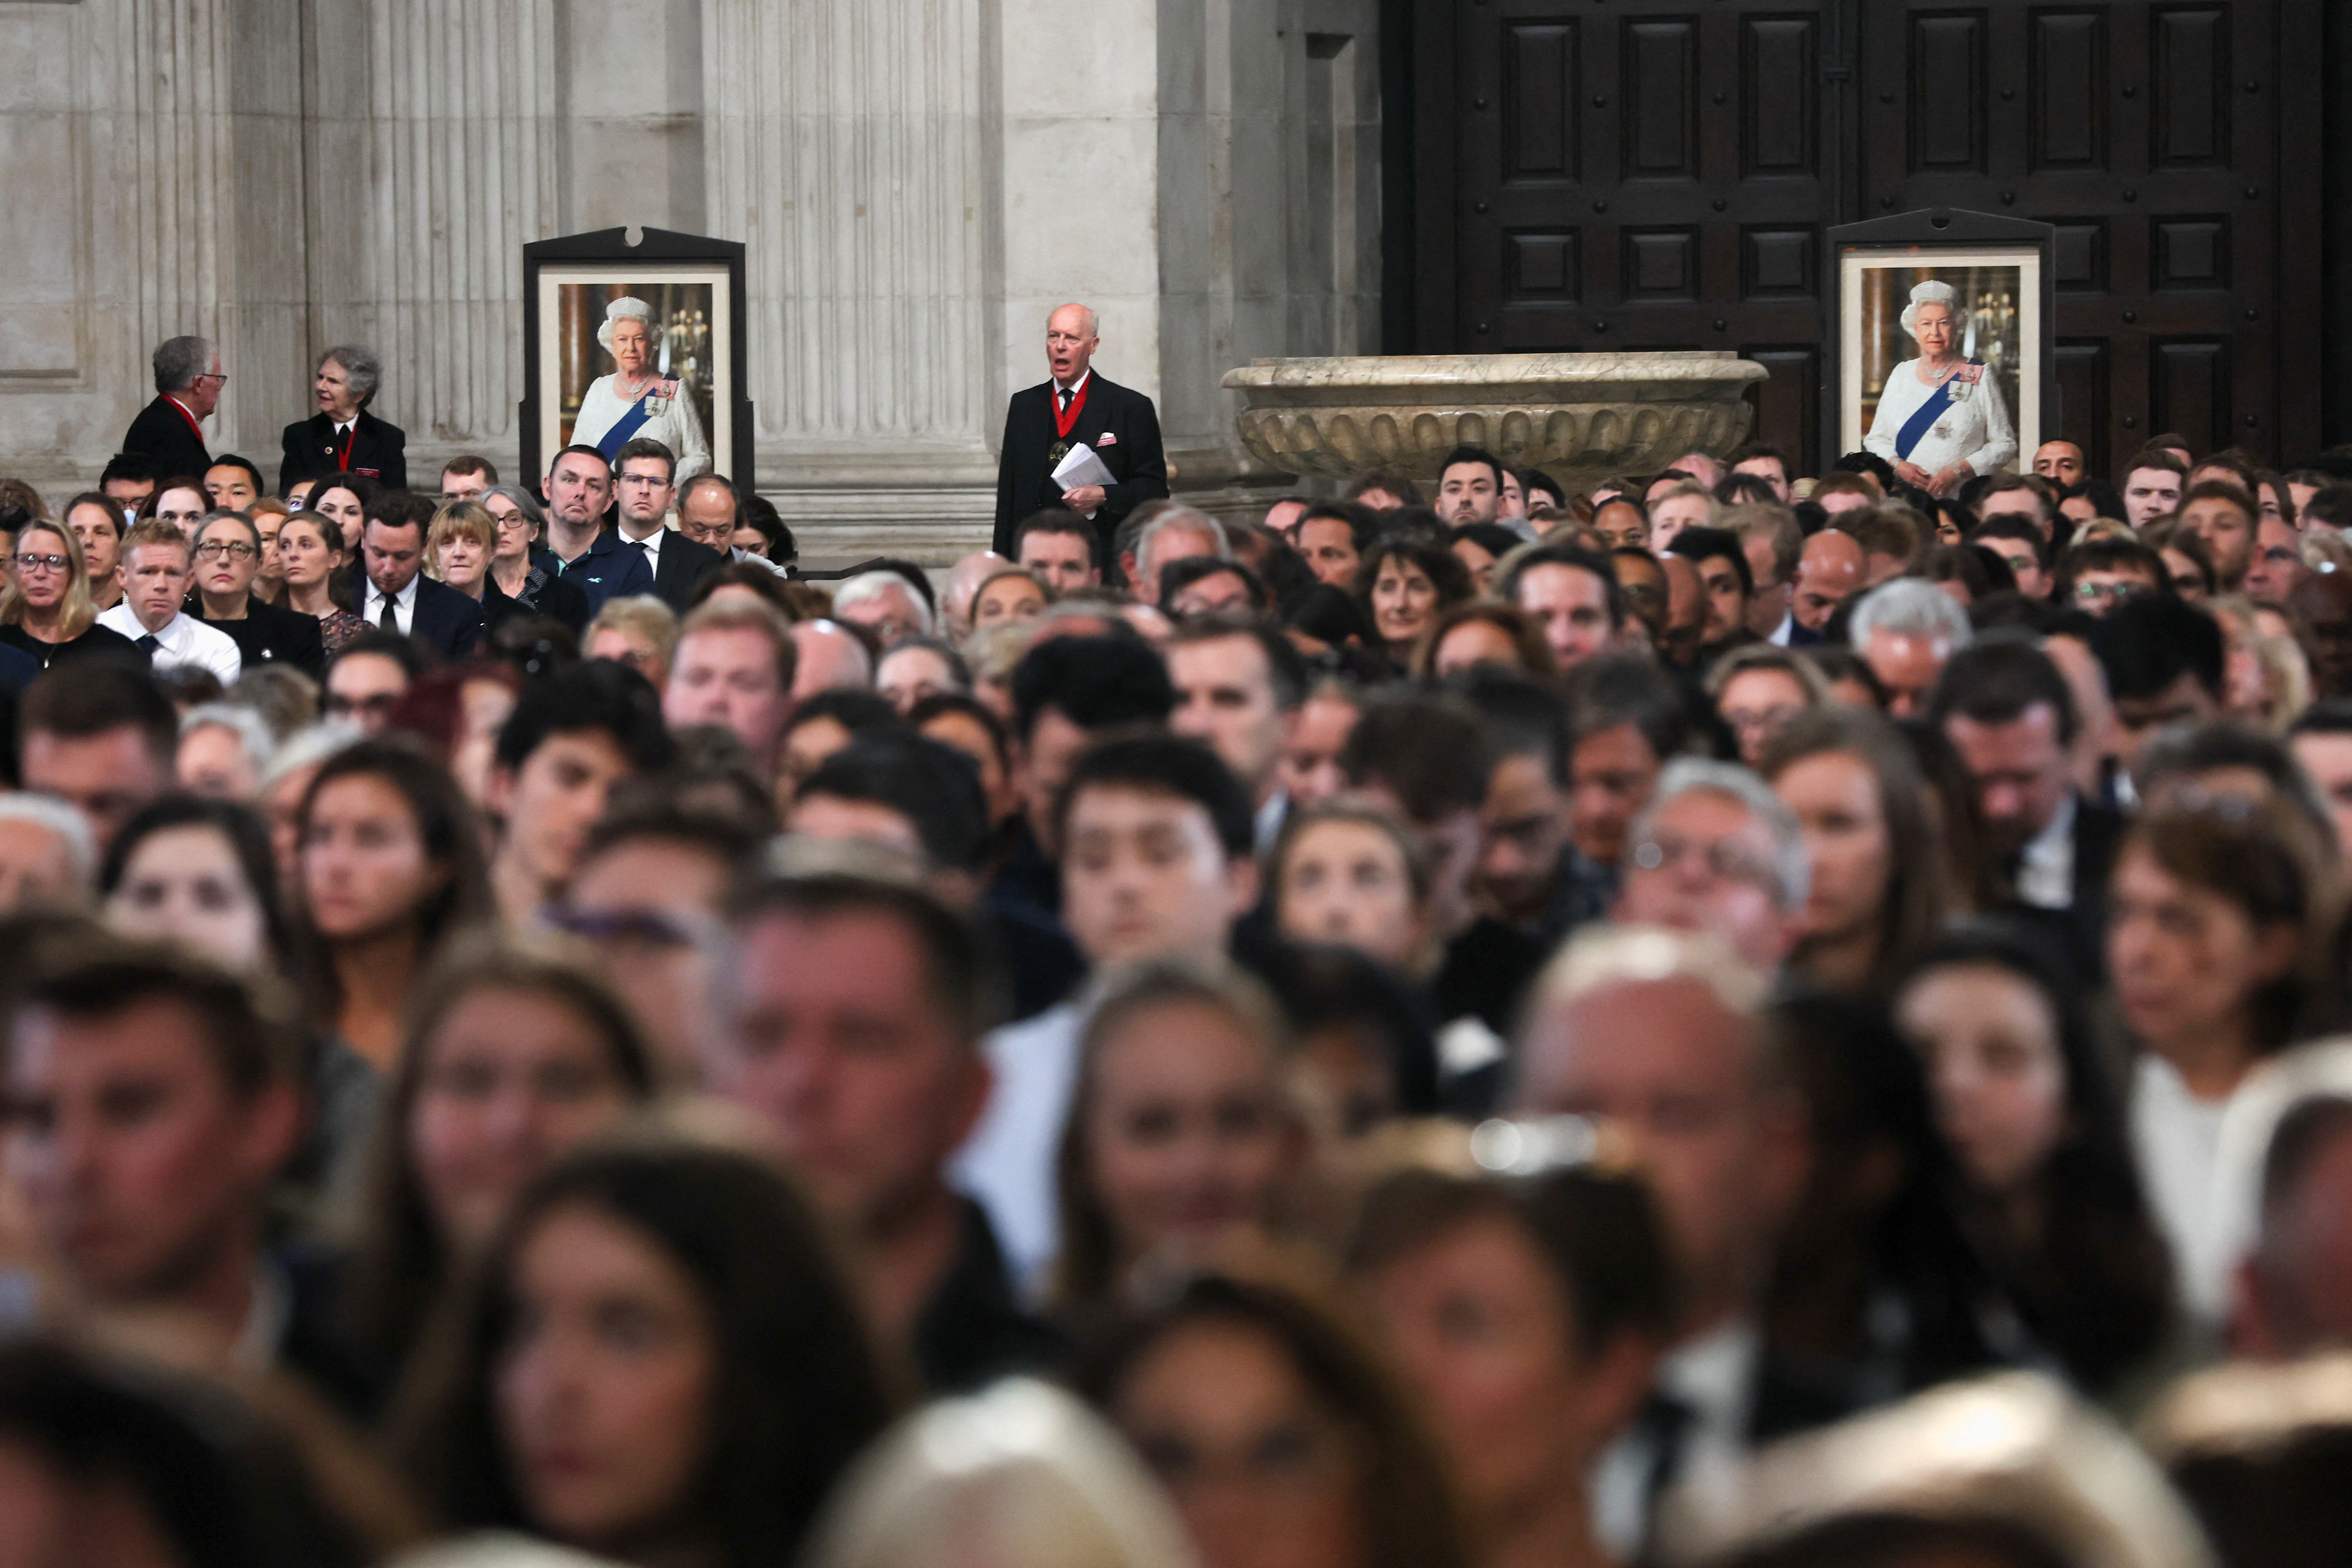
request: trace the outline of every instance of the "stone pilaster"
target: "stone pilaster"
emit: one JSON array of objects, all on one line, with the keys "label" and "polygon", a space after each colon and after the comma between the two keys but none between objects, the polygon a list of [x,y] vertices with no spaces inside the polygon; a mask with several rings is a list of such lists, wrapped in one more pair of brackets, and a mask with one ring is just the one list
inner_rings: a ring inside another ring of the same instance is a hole
[{"label": "stone pilaster", "polygon": [[[334,0],[313,5],[308,59],[310,105],[303,174],[310,351],[348,340],[372,346],[385,363],[378,412],[408,431],[411,457],[427,463],[469,447],[511,464],[522,384],[520,246],[560,230],[562,159],[556,0]],[[307,412],[307,363],[287,394],[299,399],[279,422]]]},{"label": "stone pilaster", "polygon": [[989,437],[1002,407],[990,307],[994,278],[990,87],[981,69],[996,0],[891,0],[890,5],[843,5],[822,0],[709,0],[704,11],[706,183],[713,232],[747,242],[751,394],[757,405],[761,489],[799,529],[814,522],[844,536],[839,549],[914,549],[935,554],[964,545],[992,514],[994,467]]}]

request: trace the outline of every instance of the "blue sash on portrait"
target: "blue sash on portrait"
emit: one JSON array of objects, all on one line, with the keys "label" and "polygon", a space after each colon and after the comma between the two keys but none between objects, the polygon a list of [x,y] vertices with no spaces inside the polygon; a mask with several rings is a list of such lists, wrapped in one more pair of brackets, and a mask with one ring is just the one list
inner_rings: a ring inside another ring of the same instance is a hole
[{"label": "blue sash on portrait", "polygon": [[656,395],[657,388],[649,388],[598,440],[596,445],[609,461],[616,461],[620,447],[635,437],[651,417],[647,405]]},{"label": "blue sash on portrait", "polygon": [[1898,458],[1907,461],[1916,447],[1947,409],[1951,406],[1949,390],[1955,380],[1960,379],[1957,374],[1937,386],[1903,426],[1895,439]]}]

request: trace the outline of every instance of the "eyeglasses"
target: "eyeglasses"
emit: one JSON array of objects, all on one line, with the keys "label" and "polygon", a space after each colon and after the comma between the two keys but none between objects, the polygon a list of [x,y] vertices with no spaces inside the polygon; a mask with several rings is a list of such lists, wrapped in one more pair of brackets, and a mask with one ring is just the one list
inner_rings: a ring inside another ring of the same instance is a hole
[{"label": "eyeglasses", "polygon": [[225,385],[228,377],[225,373],[202,373],[194,379],[198,380],[212,379]]},{"label": "eyeglasses", "polygon": [[500,532],[530,533],[533,527],[529,519],[519,513],[496,517],[496,527]]},{"label": "eyeglasses", "polygon": [[197,546],[194,552],[198,558],[209,560],[230,559],[242,562],[257,558],[260,552],[255,545],[245,542],[208,542]]},{"label": "eyeglasses", "polygon": [[651,488],[666,488],[670,482],[667,478],[640,474],[622,474],[615,482],[622,486],[640,486]]},{"label": "eyeglasses", "polygon": [[1779,882],[1772,870],[1755,856],[1730,841],[1699,842],[1671,834],[1658,834],[1634,847],[1633,865],[1645,871],[1656,871],[1679,864],[1686,855],[1698,854],[1708,874],[1720,879],[1747,882],[1775,890]]},{"label": "eyeglasses", "polygon": [[70,566],[69,557],[58,554],[33,554],[21,552],[14,555],[13,560],[16,568],[20,572],[46,571],[50,572],[64,572]]},{"label": "eyeglasses", "polygon": [[2145,584],[2130,582],[2095,583],[2078,582],[2074,586],[2075,597],[2085,605],[2095,605],[2104,601],[2119,604],[2136,595],[2152,591]]}]

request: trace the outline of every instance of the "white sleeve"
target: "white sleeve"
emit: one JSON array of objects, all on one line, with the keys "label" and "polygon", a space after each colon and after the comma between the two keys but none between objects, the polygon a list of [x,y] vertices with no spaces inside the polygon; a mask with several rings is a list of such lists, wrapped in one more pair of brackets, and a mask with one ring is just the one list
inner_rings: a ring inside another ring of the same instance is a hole
[{"label": "white sleeve", "polygon": [[688,479],[710,471],[712,465],[709,445],[700,426],[696,405],[688,387],[681,384],[677,394],[671,401],[675,417],[673,422],[678,436],[675,480],[681,485]]},{"label": "white sleeve", "polygon": [[583,394],[580,407],[575,416],[571,440],[575,445],[594,446],[619,416],[622,407],[611,392],[610,376],[594,379]]},{"label": "white sleeve", "polygon": [[224,633],[200,646],[200,655],[204,665],[215,674],[225,689],[236,684],[241,673],[242,662],[241,650],[234,639]]},{"label": "white sleeve", "polygon": [[2000,394],[1996,376],[1989,370],[1977,383],[1972,401],[1979,406],[1985,433],[1984,444],[1965,459],[1976,475],[1993,474],[2011,464],[2019,455],[2019,443]]},{"label": "white sleeve", "polygon": [[1909,412],[1907,408],[1898,415],[1893,405],[1898,399],[1889,395],[1900,384],[1897,378],[1907,367],[1909,361],[1890,373],[1882,391],[1871,427],[1863,443],[1864,448],[1892,463],[1897,461],[1896,438]]}]

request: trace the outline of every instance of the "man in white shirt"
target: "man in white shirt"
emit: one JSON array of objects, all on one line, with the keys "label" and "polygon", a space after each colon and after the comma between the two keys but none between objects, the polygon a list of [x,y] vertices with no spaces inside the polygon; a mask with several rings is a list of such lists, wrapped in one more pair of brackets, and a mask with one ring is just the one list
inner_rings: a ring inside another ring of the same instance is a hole
[{"label": "man in white shirt", "polygon": [[215,627],[188,617],[182,610],[194,581],[190,540],[175,524],[152,519],[131,531],[121,552],[124,598],[99,616],[99,624],[132,640],[147,652],[153,669],[192,665],[212,673],[225,689],[236,682],[241,670],[242,657],[235,641]]},{"label": "man in white shirt", "polygon": [[2089,980],[2101,974],[2106,883],[2123,826],[2121,815],[2079,795],[2074,784],[2074,744],[2080,718],[2066,678],[2047,654],[2028,643],[2002,639],[1972,646],[1950,656],[1927,704],[1928,716],[1946,731],[1975,784],[1985,827],[1984,852],[2005,861],[2011,910],[2057,935],[2078,975]]},{"label": "man in white shirt", "polygon": [[1605,1544],[1630,1557],[1646,1531],[1648,1508],[1665,1483],[1738,1458],[1774,1414],[1759,1408],[1764,1366],[1757,1313],[1780,1237],[1804,1186],[1810,1154],[1803,1104],[1759,1018],[1768,982],[1714,936],[1622,924],[1588,927],[1543,971],[1530,1000],[1518,1052],[1517,1114],[1600,1116],[1633,1139],[1650,1179],[1684,1290],[1679,1339],[1659,1366],[1657,1410],[1612,1447],[1594,1474],[1594,1523]]},{"label": "man in white shirt", "polygon": [[425,544],[435,506],[426,498],[397,492],[381,497],[370,508],[363,525],[360,616],[373,628],[409,637],[437,651],[444,659],[458,659],[471,652],[485,628],[481,606],[460,592],[422,576]]},{"label": "man in white shirt", "polygon": [[641,555],[654,578],[651,592],[682,617],[692,606],[692,595],[702,576],[727,564],[728,554],[667,527],[667,520],[677,494],[674,479],[676,461],[668,448],[657,440],[640,437],[623,445],[614,463],[618,539],[625,552]]},{"label": "man in white shirt", "polygon": [[[1064,921],[1071,936],[1094,970],[1158,959],[1215,964],[1224,958],[1232,925],[1256,900],[1253,805],[1243,784],[1206,745],[1174,736],[1145,734],[1104,742],[1077,757],[1060,796]],[[985,1050],[997,1086],[983,1118],[956,1159],[955,1179],[989,1214],[1016,1283],[1038,1284],[1060,1244],[1054,1173],[1076,1078],[1079,1041],[1089,1005],[1077,998],[990,1035]]]}]

